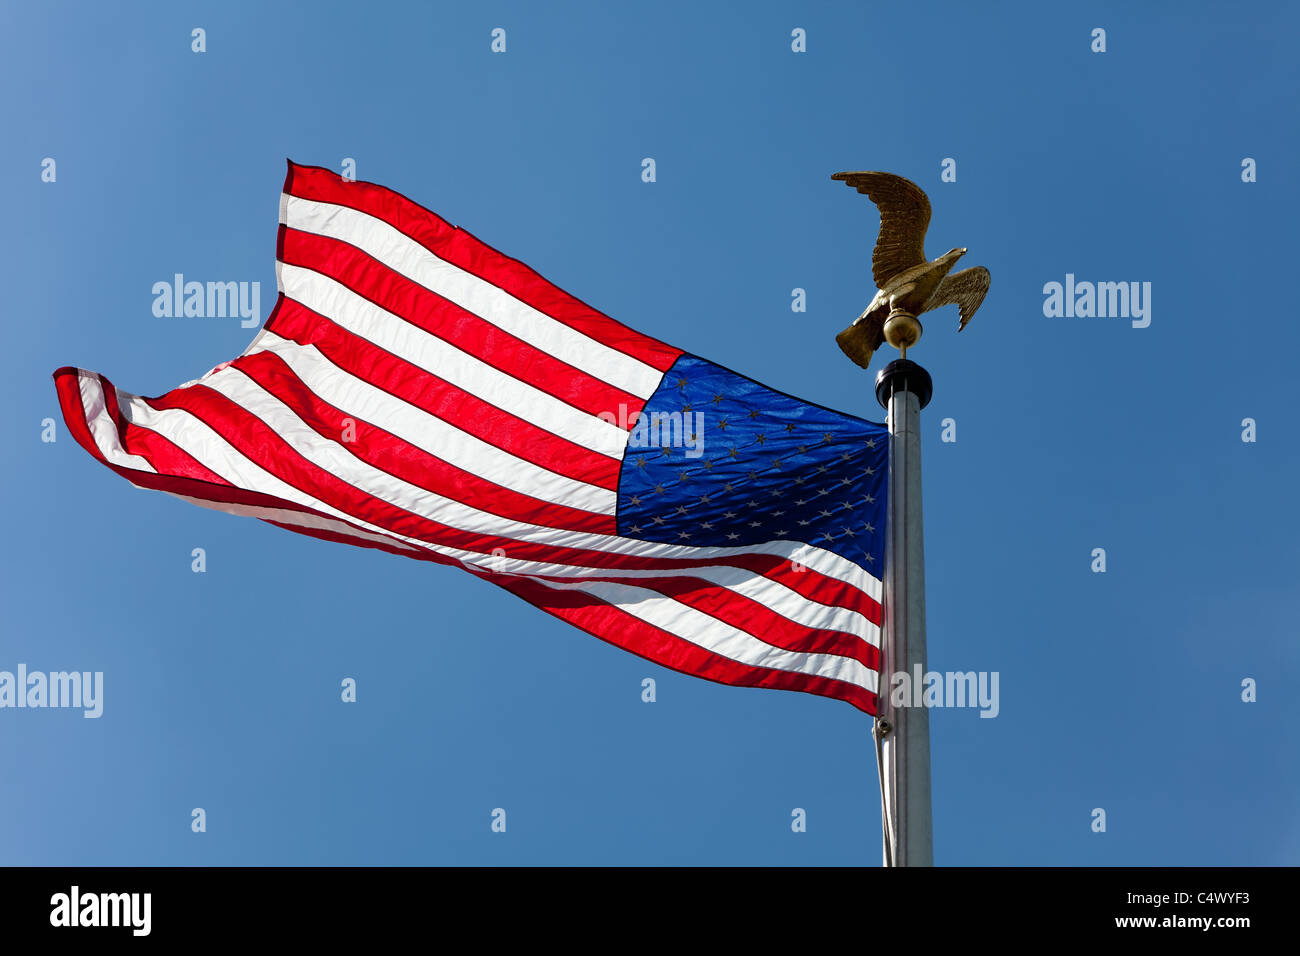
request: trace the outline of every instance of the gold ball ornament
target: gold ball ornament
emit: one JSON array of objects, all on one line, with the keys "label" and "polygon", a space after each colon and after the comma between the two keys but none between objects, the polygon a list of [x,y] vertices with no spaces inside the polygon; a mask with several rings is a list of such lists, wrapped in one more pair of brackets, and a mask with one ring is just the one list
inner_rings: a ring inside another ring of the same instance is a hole
[{"label": "gold ball ornament", "polygon": [[922,325],[915,315],[899,310],[893,310],[888,316],[883,327],[883,333],[887,343],[899,349],[904,358],[907,349],[915,345],[921,336],[923,329]]}]

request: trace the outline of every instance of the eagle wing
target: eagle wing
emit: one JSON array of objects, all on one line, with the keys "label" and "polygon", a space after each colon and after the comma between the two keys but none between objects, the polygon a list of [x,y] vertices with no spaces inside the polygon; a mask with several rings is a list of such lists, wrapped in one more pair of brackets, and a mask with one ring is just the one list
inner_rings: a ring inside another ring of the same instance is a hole
[{"label": "eagle wing", "polygon": [[937,289],[932,300],[928,305],[928,310],[955,303],[959,308],[960,318],[959,331],[965,327],[980,306],[990,286],[991,276],[989,270],[983,267],[974,267],[947,275]]},{"label": "eagle wing", "polygon": [[879,235],[872,257],[873,277],[878,288],[883,288],[890,279],[907,269],[925,262],[924,239],[931,215],[931,208],[926,194],[910,180],[890,173],[874,171],[833,173],[832,179],[842,181],[866,195],[879,208],[881,223]]}]

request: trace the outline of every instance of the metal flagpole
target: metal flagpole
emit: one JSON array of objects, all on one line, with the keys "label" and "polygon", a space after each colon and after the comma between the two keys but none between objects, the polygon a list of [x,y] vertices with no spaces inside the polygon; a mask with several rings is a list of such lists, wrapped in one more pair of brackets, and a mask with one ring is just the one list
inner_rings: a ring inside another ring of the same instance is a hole
[{"label": "metal flagpole", "polygon": [[929,716],[923,700],[926,657],[920,425],[920,412],[930,401],[933,383],[927,371],[903,357],[890,363],[876,376],[876,398],[886,410],[890,436],[881,669],[877,696],[880,713],[875,730],[882,773],[886,866],[933,866]]},{"label": "metal flagpole", "polygon": [[958,246],[933,261],[925,259],[924,242],[931,215],[930,200],[919,186],[904,177],[881,171],[844,171],[831,176],[867,196],[880,212],[880,227],[871,262],[877,292],[863,312],[835,338],[843,354],[864,370],[883,342],[900,349],[900,359],[889,364],[876,378],[876,396],[888,412],[889,452],[881,657],[877,690],[877,719],[873,732],[880,773],[885,866],[928,866],[933,864],[929,722],[924,696],[926,657],[920,442],[919,419],[933,392],[929,373],[907,358],[907,350],[916,345],[923,331],[918,315],[949,305],[957,305],[962,330],[982,304],[991,282],[989,270],[979,265],[952,273],[953,266],[968,250]]}]

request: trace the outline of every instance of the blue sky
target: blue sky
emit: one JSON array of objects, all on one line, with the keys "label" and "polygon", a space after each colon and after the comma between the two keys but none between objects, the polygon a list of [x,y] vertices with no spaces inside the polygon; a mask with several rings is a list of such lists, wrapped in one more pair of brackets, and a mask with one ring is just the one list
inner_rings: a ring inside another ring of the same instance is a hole
[{"label": "blue sky", "polygon": [[[0,11],[6,346],[0,354],[7,546],[0,558],[0,669],[104,671],[104,716],[61,710],[0,710],[0,863],[24,864],[878,864],[879,800],[868,719],[847,704],[800,694],[724,687],[672,673],[578,632],[464,572],[321,542],[134,489],[89,458],[64,431],[49,373],[63,364],[96,369],[132,393],[158,395],[240,353],[254,335],[234,318],[155,318],[151,286],[172,276],[261,282],[263,319],[274,299],[274,242],[284,159],[336,168],[353,157],[359,177],[398,189],[626,324],[796,396],[880,421],[870,377],[841,357],[832,338],[870,300],[875,209],[829,176],[840,169],[887,169],[916,180],[934,203],[927,252],[963,245],[994,276],[988,300],[959,339],[953,309],[933,316],[915,353],[936,381],[923,427],[930,666],[1000,673],[1000,715],[953,709],[932,712],[936,864],[1294,864],[1300,861],[1297,677],[1297,327],[1285,296],[1294,262],[1297,8],[1273,3],[927,5],[791,4],[167,4],[108,9],[86,4],[6,4]],[[1081,280],[1151,282],[1152,322],[1044,316],[1043,285]],[[358,703],[340,703],[339,681],[357,679]],[[40,441],[45,417],[59,418],[57,442]],[[192,808],[207,811],[207,833],[190,832]],[[1258,182],[1242,183],[1242,158],[1257,160]],[[1091,573],[1092,549],[1106,549],[1107,573]],[[656,678],[657,702],[641,702],[642,678]],[[790,311],[793,288],[807,290],[807,313]],[[207,573],[190,572],[194,547],[206,549]],[[506,29],[506,53],[489,51],[494,27]],[[206,29],[207,52],[191,52],[192,28]],[[656,159],[657,182],[641,182],[642,158]],[[792,809],[807,811],[807,833],[791,832]],[[942,419],[956,419],[957,442],[940,441]],[[1106,53],[1090,52],[1094,27],[1106,29]],[[956,159],[957,182],[940,182],[943,159]],[[807,30],[807,53],[790,50],[795,27]],[[1241,701],[1243,678],[1257,681],[1257,703]],[[496,807],[507,809],[507,832],[490,832]],[[1242,442],[1242,419],[1256,419],[1257,442]],[[56,160],[56,182],[41,182],[43,158]]]}]

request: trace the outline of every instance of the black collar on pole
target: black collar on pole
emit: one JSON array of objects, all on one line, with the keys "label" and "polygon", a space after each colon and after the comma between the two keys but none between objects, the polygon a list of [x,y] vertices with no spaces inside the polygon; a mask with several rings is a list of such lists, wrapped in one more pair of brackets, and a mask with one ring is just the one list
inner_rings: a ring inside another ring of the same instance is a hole
[{"label": "black collar on pole", "polygon": [[898,359],[891,362],[877,374],[875,388],[876,396],[881,406],[887,409],[890,397],[894,392],[909,391],[918,397],[920,408],[925,408],[930,401],[933,393],[933,385],[931,377],[927,371],[916,363],[906,359]]}]

